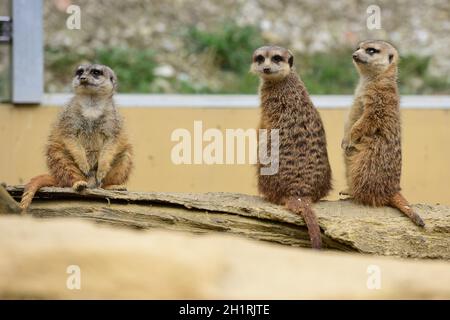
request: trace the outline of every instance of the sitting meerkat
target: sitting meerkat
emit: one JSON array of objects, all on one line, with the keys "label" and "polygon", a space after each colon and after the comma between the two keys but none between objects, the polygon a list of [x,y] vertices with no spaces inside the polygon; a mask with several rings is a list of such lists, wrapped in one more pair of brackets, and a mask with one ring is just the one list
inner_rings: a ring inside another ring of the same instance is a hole
[{"label": "sitting meerkat", "polygon": [[47,165],[50,173],[42,175],[33,178],[25,187],[20,206],[24,211],[28,208],[35,193],[42,187],[47,186],[70,187],[79,192],[85,188],[101,187],[105,189],[126,190],[123,184],[128,180],[132,166],[132,148],[123,128],[123,121],[113,101],[113,97],[117,84],[117,79],[113,70],[106,66],[97,64],[81,65],[76,69],[72,84],[75,95],[63,110],[51,130],[46,148]]},{"label": "sitting meerkat", "polygon": [[[260,90],[261,112],[260,128],[268,130],[278,129],[279,135],[279,163],[278,172],[272,175],[265,175],[259,174],[258,185],[259,192],[270,202],[286,206],[288,210],[300,215],[304,218],[309,234],[313,248],[320,248],[322,244],[320,230],[315,214],[312,209],[312,204],[327,195],[331,188],[331,170],[328,158],[325,131],[319,114],[313,104],[303,83],[295,72],[292,52],[284,48],[275,46],[265,46],[254,51],[251,71],[259,76],[261,80]],[[260,174],[261,165],[258,161],[258,169]]]},{"label": "sitting meerkat", "polygon": [[414,212],[407,201],[400,192],[401,163],[402,159],[401,148],[401,131],[398,88],[397,84],[398,62],[399,58],[397,50],[390,44],[384,41],[374,40],[361,42],[353,55],[353,62],[360,75],[360,80],[356,90],[354,100],[344,132],[344,138],[342,142],[346,167],[346,176],[349,189],[345,192],[358,202],[366,205],[375,206],[389,205],[398,209],[406,215],[417,225],[423,227],[425,224],[418,214]]}]

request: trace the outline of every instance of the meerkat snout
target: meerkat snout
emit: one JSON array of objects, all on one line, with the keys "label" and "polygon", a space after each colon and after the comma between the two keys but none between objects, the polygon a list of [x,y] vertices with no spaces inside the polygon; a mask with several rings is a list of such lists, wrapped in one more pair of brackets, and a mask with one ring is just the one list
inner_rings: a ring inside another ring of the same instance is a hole
[{"label": "meerkat snout", "polygon": [[284,78],[290,73],[293,66],[293,57],[292,53],[288,50],[284,48],[276,46],[264,46],[255,50],[253,54],[251,67],[250,71],[255,74],[259,76],[264,80],[279,80]]},{"label": "meerkat snout", "polygon": [[113,70],[108,67],[104,65],[94,64],[84,64],[86,65],[81,65],[76,69],[74,77],[72,82],[73,88],[76,94],[97,95],[112,95],[116,88],[117,78]]}]

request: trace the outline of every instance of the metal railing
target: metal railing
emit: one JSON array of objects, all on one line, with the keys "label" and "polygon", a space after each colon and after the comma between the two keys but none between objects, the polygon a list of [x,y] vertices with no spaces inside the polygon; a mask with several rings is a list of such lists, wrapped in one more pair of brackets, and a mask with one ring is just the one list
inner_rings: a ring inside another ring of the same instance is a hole
[{"label": "metal railing", "polygon": [[[167,108],[173,107],[176,108],[257,108],[259,105],[258,95],[195,95],[159,94],[116,94],[115,101],[119,107]],[[407,95],[401,97],[401,107],[411,109],[450,109],[450,96],[446,95],[427,96],[417,95]],[[312,99],[316,107],[323,109],[332,109],[347,108],[351,106],[354,97],[350,95],[312,95]],[[72,94],[45,94],[42,103],[45,106],[62,106],[68,102]]]}]

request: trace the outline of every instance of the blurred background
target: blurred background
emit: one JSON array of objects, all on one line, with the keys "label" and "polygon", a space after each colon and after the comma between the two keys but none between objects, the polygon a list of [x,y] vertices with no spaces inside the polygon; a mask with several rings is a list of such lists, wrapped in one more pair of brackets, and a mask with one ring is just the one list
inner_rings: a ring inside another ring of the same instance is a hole
[{"label": "blurred background", "polygon": [[[70,77],[74,68],[82,61],[94,61],[113,66],[121,81],[119,93],[226,93],[255,94],[258,83],[257,78],[248,74],[249,60],[254,49],[270,42],[290,48],[296,55],[297,68],[306,83],[311,94],[352,94],[357,77],[349,56],[360,39],[376,38],[388,39],[398,47],[402,56],[400,79],[400,86],[402,94],[440,94],[449,93],[450,81],[450,36],[450,4],[449,0],[435,1],[363,1],[347,0],[343,1],[291,0],[272,1],[266,0],[235,0],[213,1],[175,0],[163,1],[159,0],[97,1],[44,0],[45,70],[45,87],[47,92],[70,92]],[[82,16],[80,30],[69,30],[64,27],[67,18],[66,9],[70,4],[80,5]],[[373,3],[381,8],[381,29],[371,31],[366,28],[366,8]]]},{"label": "blurred background", "polygon": [[[402,106],[404,156],[402,185],[406,196],[413,202],[443,203],[450,204],[450,97],[450,4],[449,0],[423,1],[365,1],[353,0],[331,1],[301,0],[224,0],[220,1],[166,0],[107,0],[99,1],[43,0],[42,5],[43,98],[35,103],[17,104],[11,95],[13,79],[11,49],[15,41],[0,43],[0,141],[0,179],[10,184],[22,184],[32,177],[46,170],[43,152],[50,125],[66,99],[71,90],[71,78],[75,67],[82,62],[95,62],[110,65],[119,77],[119,100],[136,153],[136,167],[129,185],[131,190],[196,192],[225,191],[256,194],[256,169],[250,165],[173,165],[169,155],[175,143],[169,140],[171,132],[178,128],[193,129],[193,120],[203,120],[203,128],[257,128],[259,114],[256,98],[247,104],[248,96],[257,94],[258,79],[248,72],[253,50],[264,44],[276,44],[290,48],[295,56],[295,65],[321,113],[327,134],[335,188],[329,199],[338,199],[337,192],[345,188],[342,157],[340,147],[344,121],[358,77],[351,60],[351,53],[359,41],[373,38],[389,40],[398,48],[401,54],[399,86],[408,103]],[[67,8],[74,3],[81,8],[81,28],[73,30],[66,28]],[[369,30],[366,24],[368,7],[373,4],[381,7],[381,30]],[[0,16],[11,16],[13,0],[1,0]],[[210,100],[212,94],[227,95]],[[173,106],[166,102],[159,105],[161,101],[176,101]],[[232,93],[233,103],[226,104]],[[221,101],[218,105],[207,101]]]}]

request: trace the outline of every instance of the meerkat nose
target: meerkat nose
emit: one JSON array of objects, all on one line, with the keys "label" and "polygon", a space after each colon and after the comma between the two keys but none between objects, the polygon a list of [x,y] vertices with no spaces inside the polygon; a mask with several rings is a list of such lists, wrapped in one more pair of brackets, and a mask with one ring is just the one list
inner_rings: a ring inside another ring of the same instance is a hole
[{"label": "meerkat nose", "polygon": [[358,57],[359,56],[355,53],[353,53],[352,57],[354,58],[352,59],[357,59]]},{"label": "meerkat nose", "polygon": [[267,74],[270,73],[271,69],[269,67],[265,67],[264,69],[263,67],[263,72]]}]

